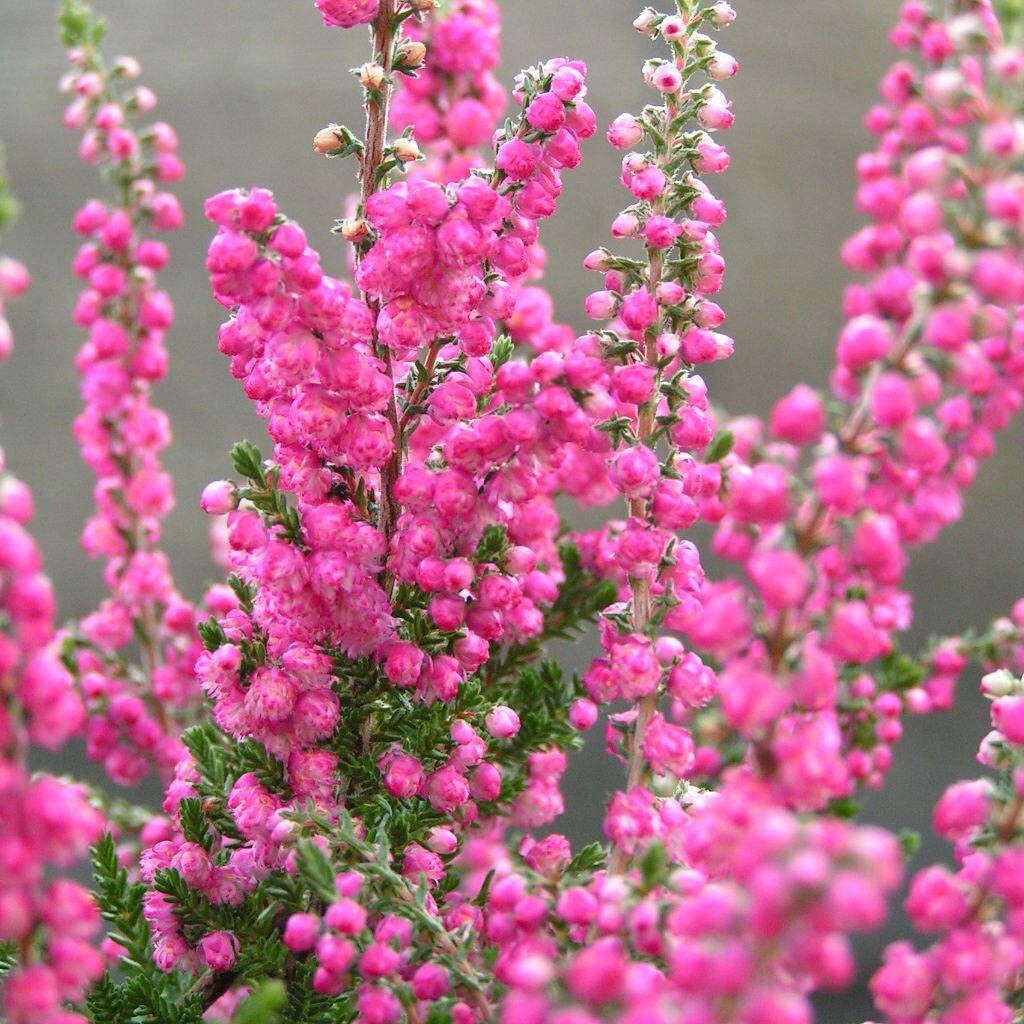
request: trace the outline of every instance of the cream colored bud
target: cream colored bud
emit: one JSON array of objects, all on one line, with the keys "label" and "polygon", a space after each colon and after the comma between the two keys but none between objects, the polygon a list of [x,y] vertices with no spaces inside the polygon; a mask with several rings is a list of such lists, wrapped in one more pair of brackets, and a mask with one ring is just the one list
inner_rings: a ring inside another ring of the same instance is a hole
[{"label": "cream colored bud", "polygon": [[369,225],[365,219],[361,218],[350,217],[342,220],[340,224],[340,232],[345,240],[352,243],[357,243],[362,241],[368,237],[370,232]]},{"label": "cream colored bud", "polygon": [[374,62],[369,62],[358,68],[358,77],[361,84],[365,89],[379,89],[383,83],[385,78],[385,71],[382,66]]},{"label": "cream colored bud", "polygon": [[340,149],[343,144],[342,140],[337,130],[331,127],[325,127],[316,133],[313,142],[313,150],[317,153],[323,155],[328,155]]},{"label": "cream colored bud", "polygon": [[981,679],[981,689],[983,694],[990,699],[994,699],[1009,695],[1018,689],[1018,682],[1011,672],[1004,669],[994,671],[987,674]]},{"label": "cream colored bud", "polygon": [[413,69],[421,67],[426,57],[427,49],[424,43],[414,40],[405,40],[396,48],[395,61],[395,66],[400,68]]},{"label": "cream colored bud", "polygon": [[409,137],[401,137],[396,139],[393,145],[393,151],[396,159],[403,163],[411,163],[421,158],[421,152],[415,140]]}]

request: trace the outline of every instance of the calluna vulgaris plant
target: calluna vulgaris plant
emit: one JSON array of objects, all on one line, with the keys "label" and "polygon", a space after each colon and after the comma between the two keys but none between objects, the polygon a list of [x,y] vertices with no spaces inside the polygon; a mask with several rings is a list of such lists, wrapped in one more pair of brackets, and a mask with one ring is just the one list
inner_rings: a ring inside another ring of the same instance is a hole
[{"label": "calluna vulgaris plant", "polygon": [[[707,182],[730,164],[718,135],[734,121],[722,84],[739,68],[716,41],[737,15],[729,3],[679,0],[668,14],[645,8],[633,25],[659,47],[642,68],[652,104],[611,120],[606,141],[621,151],[626,205],[584,265],[600,277],[584,304],[594,328],[582,336],[553,318],[538,233],[597,126],[582,62],[558,57],[520,73],[509,97],[497,78],[501,13],[496,0],[315,0],[325,27],[369,27],[368,61],[356,70],[367,118],[363,131],[332,124],[315,133],[315,151],[355,162],[359,190],[336,229],[350,249],[351,282],[327,275],[304,233],[261,187],[209,198],[209,282],[226,315],[218,345],[267,427],[268,445],[234,447],[234,476],[203,491],[226,577],[193,604],[176,590],[159,534],[174,497],[159,458],[171,432],[149,389],[164,376],[173,305],[156,281],[183,213],[171,189],[184,172],[171,126],[147,121],[156,101],[132,58],[102,58],[103,24],[79,0],[65,0],[59,21],[69,53],[66,123],[109,187],[75,216],[82,409],[73,431],[97,485],[81,543],[102,564],[109,595],[91,615],[57,630],[53,597],[30,532],[32,495],[10,474],[0,486],[0,941],[9,1024],[252,1022],[396,1024],[805,1024],[815,990],[848,987],[855,973],[847,935],[879,927],[901,879],[904,850],[893,835],[851,822],[858,790],[882,786],[905,716],[949,708],[956,677],[975,659],[994,725],[979,749],[987,777],[951,786],[934,811],[935,829],[955,845],[957,870],[929,866],[912,880],[905,909],[932,946],[891,945],[870,985],[880,1017],[895,1024],[1004,1024],[1024,1020],[1024,682],[1024,603],[982,632],[945,639],[914,656],[896,646],[912,615],[901,581],[909,551],[960,517],[963,494],[1024,396],[1024,12],[984,0],[906,0],[890,41],[901,53],[866,120],[877,146],[859,160],[857,203],[870,222],[842,250],[852,271],[828,394],[800,384],[776,403],[769,421],[716,418],[698,367],[732,352],[716,296],[725,272],[715,233],[727,214]],[[604,712],[607,749],[624,763],[624,781],[604,814],[605,843],[575,850],[556,832],[566,757]],[[53,749],[79,735],[115,784],[131,786],[156,771],[166,788],[154,811],[27,768],[32,745]],[[596,622],[602,652],[581,678],[568,678],[545,649]],[[736,569],[710,581],[686,530],[712,523],[714,551]],[[602,529],[576,533],[561,515],[575,503],[611,510]],[[0,258],[0,303],[25,294],[29,272]],[[92,847],[94,894],[64,875]],[[16,211],[0,181],[0,228]],[[0,316],[0,358],[11,351],[11,330]]]}]

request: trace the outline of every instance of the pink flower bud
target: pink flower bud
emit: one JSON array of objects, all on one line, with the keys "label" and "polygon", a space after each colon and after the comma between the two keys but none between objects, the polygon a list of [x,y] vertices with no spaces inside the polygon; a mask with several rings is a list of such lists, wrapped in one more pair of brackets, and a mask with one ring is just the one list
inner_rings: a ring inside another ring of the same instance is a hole
[{"label": "pink flower bud", "polygon": [[198,949],[204,963],[213,971],[221,972],[229,970],[236,962],[239,945],[238,940],[233,933],[225,931],[217,931],[206,935],[200,940]]},{"label": "pink flower bud", "polygon": [[283,941],[286,947],[294,952],[305,952],[315,947],[320,931],[320,921],[314,914],[300,913],[290,915],[283,934]]},{"label": "pink flower bud", "polygon": [[200,502],[202,510],[209,515],[226,515],[237,506],[237,494],[234,486],[229,480],[212,481],[203,490]]},{"label": "pink flower bud", "polygon": [[607,133],[608,142],[615,147],[621,149],[626,149],[638,144],[644,137],[645,131],[641,122],[630,113],[619,115],[611,124]]}]

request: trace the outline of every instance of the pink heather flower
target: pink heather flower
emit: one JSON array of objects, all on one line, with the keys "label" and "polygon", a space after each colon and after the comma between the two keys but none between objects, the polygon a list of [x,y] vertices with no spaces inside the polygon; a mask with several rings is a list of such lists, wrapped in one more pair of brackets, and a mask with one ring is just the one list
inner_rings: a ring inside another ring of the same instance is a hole
[{"label": "pink heather flower", "polygon": [[580,699],[571,704],[569,715],[570,724],[578,731],[586,731],[596,723],[599,711],[596,704],[586,699]]},{"label": "pink heather flower", "polygon": [[295,952],[306,952],[315,946],[320,933],[320,921],[315,915],[306,913],[297,913],[290,916],[285,927],[282,939],[287,948]]},{"label": "pink heather flower", "polygon": [[761,551],[754,554],[747,564],[747,571],[757,587],[765,604],[775,610],[795,608],[801,605],[805,598],[810,584],[810,576],[805,559],[790,551]]},{"label": "pink heather flower", "polygon": [[639,498],[648,496],[660,477],[660,465],[657,455],[643,444],[622,449],[616,456],[610,468],[610,476],[618,490],[629,498]]},{"label": "pink heather flower", "polygon": [[219,931],[208,934],[201,939],[199,945],[199,952],[205,964],[213,971],[221,972],[229,970],[236,962],[239,945],[238,940],[233,933],[225,931]]},{"label": "pink heather flower", "polygon": [[398,753],[385,757],[384,784],[390,794],[398,799],[410,799],[419,792],[425,780],[425,773],[419,760],[407,754]]},{"label": "pink heather flower", "polygon": [[357,934],[366,927],[367,919],[367,913],[361,905],[352,899],[342,899],[329,905],[324,914],[324,922],[326,926],[342,934],[351,935]]},{"label": "pink heather flower", "polygon": [[715,86],[710,86],[704,90],[704,102],[698,113],[698,119],[703,128],[709,131],[721,130],[731,127],[735,120],[735,116],[731,110],[731,104],[720,90]]},{"label": "pink heather flower", "polygon": [[494,738],[508,739],[516,735],[520,728],[520,719],[516,712],[511,708],[504,706],[497,706],[486,715],[485,722],[487,730]]},{"label": "pink heather flower", "polygon": [[642,331],[654,325],[658,318],[658,307],[656,298],[646,289],[640,289],[625,296],[622,302],[619,313],[626,326],[633,330]]},{"label": "pink heather flower", "polygon": [[683,82],[682,73],[672,64],[665,63],[654,70],[650,80],[654,88],[663,93],[671,95],[677,94],[681,89]]},{"label": "pink heather flower", "polygon": [[713,24],[719,28],[729,26],[736,18],[736,13],[729,3],[724,0],[720,0],[710,7]]},{"label": "pink heather flower", "polygon": [[537,130],[548,133],[552,133],[558,130],[565,122],[566,116],[563,100],[552,92],[538,94],[526,109],[525,115],[528,123]]},{"label": "pink heather flower", "polygon": [[826,419],[822,401],[818,393],[805,385],[800,384],[795,386],[790,393],[776,403],[771,416],[771,428],[774,435],[783,440],[798,444],[809,444],[815,442],[824,430]]},{"label": "pink heather flower", "polygon": [[998,699],[992,704],[991,714],[993,726],[1001,732],[1011,744],[1024,745],[1024,697],[1018,696],[1007,696]]},{"label": "pink heather flower", "polygon": [[644,168],[632,175],[628,183],[629,189],[637,199],[652,201],[664,193],[667,183],[666,176],[660,168],[651,165]]},{"label": "pink heather flower", "polygon": [[923,931],[943,931],[953,927],[962,920],[968,909],[968,898],[956,879],[945,867],[933,866],[922,871],[914,878],[905,904],[907,912],[916,927]]},{"label": "pink heather flower", "polygon": [[970,837],[972,833],[987,822],[991,810],[989,784],[981,780],[957,783],[947,789],[935,807],[933,814],[933,826],[936,832],[951,841],[956,842]]},{"label": "pink heather flower", "polygon": [[607,133],[608,142],[615,147],[621,149],[626,149],[638,144],[644,137],[645,131],[641,122],[631,114],[622,114],[611,123]]},{"label": "pink heather flower", "polygon": [[440,964],[428,962],[418,967],[411,978],[411,986],[413,994],[417,999],[429,1001],[436,1001],[447,995],[451,988],[451,984],[448,970]]},{"label": "pink heather flower", "polygon": [[448,766],[433,773],[427,780],[426,786],[428,799],[434,809],[444,813],[450,813],[466,803],[469,798],[469,787],[462,773],[455,766]]},{"label": "pink heather flower", "polygon": [[358,953],[357,948],[350,940],[325,933],[317,942],[315,948],[317,957],[322,968],[336,978],[346,972],[354,963]]},{"label": "pink heather flower", "polygon": [[869,315],[862,315],[851,320],[840,333],[836,353],[840,362],[851,371],[858,371],[889,354],[892,343],[892,335],[889,326],[879,318]]},{"label": "pink heather flower", "polygon": [[566,972],[566,983],[569,990],[575,997],[592,1006],[598,1006],[611,1002],[619,997],[626,983],[627,962],[618,939],[608,936],[597,940],[574,956]]},{"label": "pink heather flower", "polygon": [[715,81],[723,81],[736,75],[739,69],[739,63],[732,55],[719,51],[714,56],[708,66],[707,72],[709,77]]},{"label": "pink heather flower", "polygon": [[237,506],[237,494],[234,485],[228,481],[221,480],[212,482],[204,488],[200,502],[201,508],[209,515],[226,515]]},{"label": "pink heather flower", "polygon": [[379,0],[315,0],[315,4],[321,15],[325,26],[338,26],[344,28],[350,28],[362,24],[368,24],[373,21],[377,14],[379,7]]},{"label": "pink heather flower", "polygon": [[497,167],[513,180],[518,181],[525,181],[531,178],[540,159],[541,153],[540,149],[535,143],[527,143],[517,138],[513,139],[501,144],[498,150],[495,163]]},{"label": "pink heather flower", "polygon": [[607,320],[614,316],[618,302],[617,296],[612,291],[597,291],[589,295],[585,301],[585,308],[588,315],[594,320]]},{"label": "pink heather flower", "polygon": [[646,760],[656,774],[671,774],[678,778],[684,778],[693,764],[695,751],[693,740],[688,730],[671,724],[659,713],[654,716],[649,724],[644,736],[643,752]]}]

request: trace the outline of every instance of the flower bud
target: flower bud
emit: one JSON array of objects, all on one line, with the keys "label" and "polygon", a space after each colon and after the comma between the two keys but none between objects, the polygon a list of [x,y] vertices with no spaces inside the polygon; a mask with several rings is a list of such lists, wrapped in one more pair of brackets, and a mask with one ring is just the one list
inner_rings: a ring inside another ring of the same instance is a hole
[{"label": "flower bud", "polygon": [[715,81],[722,81],[735,76],[739,69],[738,61],[732,55],[718,51],[709,64],[707,70],[708,76]]},{"label": "flower bud", "polygon": [[636,30],[644,34],[653,35],[662,16],[653,8],[647,6],[634,21],[633,25]]},{"label": "flower bud", "polygon": [[225,515],[237,507],[238,499],[236,489],[230,481],[218,480],[210,483],[204,488],[200,501],[201,508],[207,515]]},{"label": "flower bud", "polygon": [[345,240],[352,243],[357,243],[362,241],[368,237],[370,233],[370,227],[368,222],[362,218],[344,218],[340,223],[340,233]]},{"label": "flower bud", "polygon": [[422,67],[426,57],[427,49],[424,43],[420,41],[406,39],[398,46],[395,53],[394,64],[396,68],[409,70]]},{"label": "flower bud", "polygon": [[358,69],[357,73],[360,84],[365,88],[371,90],[379,89],[383,83],[385,78],[385,71],[383,67],[375,62],[369,62],[364,64]]},{"label": "flower bud", "polygon": [[410,137],[401,137],[396,139],[392,147],[396,159],[403,163],[409,163],[417,161],[421,158],[421,152],[415,140]]},{"label": "flower bud", "polygon": [[313,142],[313,151],[321,155],[329,155],[341,149],[344,144],[342,137],[336,128],[332,127],[325,127],[316,133]]},{"label": "flower bud", "polygon": [[988,673],[982,679],[980,685],[983,695],[991,699],[995,699],[1009,695],[1017,689],[1017,680],[1009,670],[1002,669]]},{"label": "flower bud", "polygon": [[731,24],[736,18],[736,11],[732,8],[730,4],[723,1],[715,3],[710,9],[712,23],[717,27],[725,27]]}]

